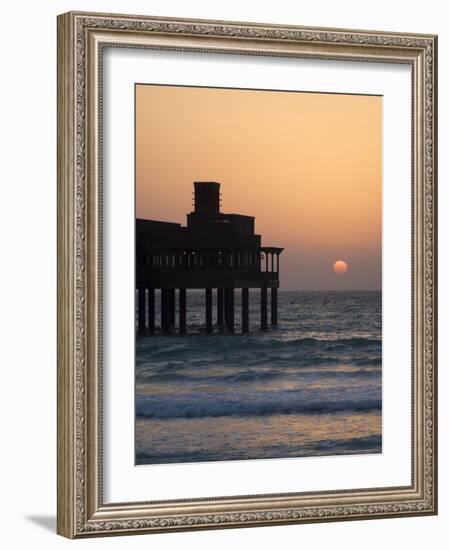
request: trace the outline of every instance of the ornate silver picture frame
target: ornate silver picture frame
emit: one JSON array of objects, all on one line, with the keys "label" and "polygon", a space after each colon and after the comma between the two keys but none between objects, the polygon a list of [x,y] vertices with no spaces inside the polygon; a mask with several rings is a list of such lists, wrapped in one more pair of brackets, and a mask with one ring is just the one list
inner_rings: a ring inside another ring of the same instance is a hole
[{"label": "ornate silver picture frame", "polygon": [[[68,538],[160,532],[427,515],[437,514],[437,203],[437,36],[429,35],[300,27],[247,23],[164,18],[123,15],[69,12],[58,17],[58,470],[58,533]],[[146,501],[109,502],[104,499],[104,426],[106,411],[103,406],[104,382],[103,328],[104,320],[103,209],[104,205],[103,150],[103,55],[109,49],[187,52],[272,58],[273,62],[285,58],[361,63],[402,64],[411,69],[411,220],[411,311],[403,312],[411,324],[411,353],[402,359],[410,368],[410,484],[299,492],[295,490],[277,493],[262,490],[257,494],[155,499],[149,487]]]}]

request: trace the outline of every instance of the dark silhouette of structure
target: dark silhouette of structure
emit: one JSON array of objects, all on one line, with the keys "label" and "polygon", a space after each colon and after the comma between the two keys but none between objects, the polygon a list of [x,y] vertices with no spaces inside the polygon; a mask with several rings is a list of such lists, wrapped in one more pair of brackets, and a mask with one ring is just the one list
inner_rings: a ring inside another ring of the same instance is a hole
[{"label": "dark silhouette of structure", "polygon": [[213,328],[212,293],[216,289],[216,324],[229,332],[234,333],[234,289],[242,289],[242,332],[249,331],[249,288],[260,288],[260,321],[262,331],[267,329],[267,291],[271,288],[271,324],[276,326],[278,316],[279,258],[283,248],[261,246],[261,236],[254,233],[254,217],[236,214],[225,214],[220,212],[220,184],[216,182],[194,182],[194,211],[187,215],[187,225],[142,219],[136,219],[136,263],[137,327],[140,334],[155,333],[155,289],[161,289],[161,327],[164,332],[170,332],[175,325],[175,297],[178,289],[179,309],[179,333],[186,333],[186,289],[205,289],[205,317],[206,331],[211,332]]}]

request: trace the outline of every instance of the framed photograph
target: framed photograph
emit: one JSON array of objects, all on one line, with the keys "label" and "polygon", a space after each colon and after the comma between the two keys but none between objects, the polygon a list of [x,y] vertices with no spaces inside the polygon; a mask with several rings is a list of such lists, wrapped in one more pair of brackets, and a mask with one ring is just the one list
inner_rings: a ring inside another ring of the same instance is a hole
[{"label": "framed photograph", "polygon": [[58,533],[69,538],[142,533],[437,514],[437,316],[436,153],[437,37],[429,35],[73,12],[58,17]]}]

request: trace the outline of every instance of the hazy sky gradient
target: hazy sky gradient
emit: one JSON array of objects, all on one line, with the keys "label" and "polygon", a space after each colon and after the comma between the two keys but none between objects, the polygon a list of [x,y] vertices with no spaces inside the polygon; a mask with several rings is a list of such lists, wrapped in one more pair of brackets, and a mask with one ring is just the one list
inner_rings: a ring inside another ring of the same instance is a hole
[{"label": "hazy sky gradient", "polygon": [[[381,253],[382,97],[310,93],[136,85],[136,217],[186,223],[185,214],[192,210],[193,180],[209,180],[221,182],[222,212],[256,216],[256,232],[262,235],[262,245],[285,247],[281,257],[281,288],[299,290],[356,289],[381,289]],[[332,271],[333,262],[341,259],[348,263],[349,271],[339,276]]]}]

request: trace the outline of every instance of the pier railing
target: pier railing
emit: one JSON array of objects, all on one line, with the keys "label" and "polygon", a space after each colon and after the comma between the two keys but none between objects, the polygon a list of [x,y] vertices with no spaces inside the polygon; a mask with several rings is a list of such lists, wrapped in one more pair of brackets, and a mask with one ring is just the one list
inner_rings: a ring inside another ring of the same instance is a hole
[{"label": "pier railing", "polygon": [[268,247],[262,247],[258,250],[206,250],[166,249],[150,253],[142,254],[138,257],[138,264],[140,269],[159,271],[167,271],[174,270],[178,271],[195,270],[219,270],[262,272],[279,273],[279,256],[283,249]]}]

